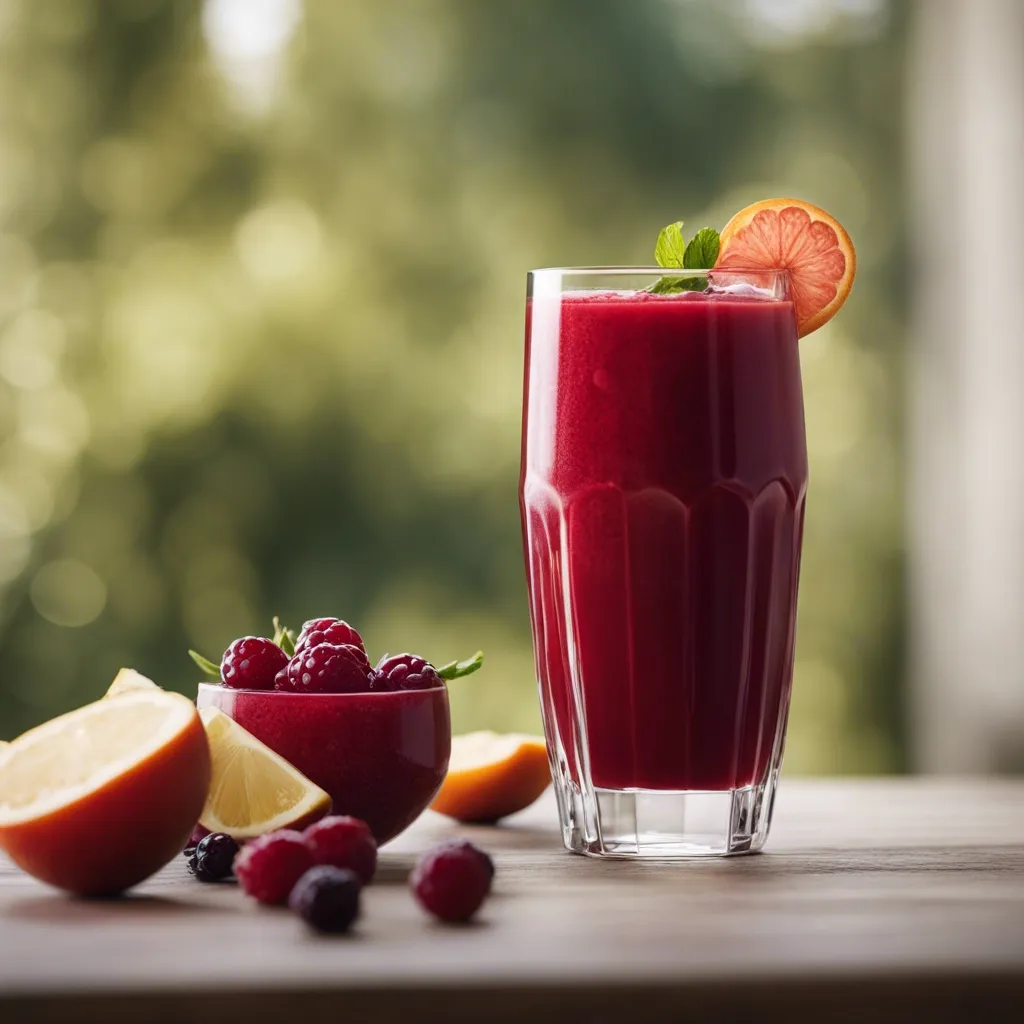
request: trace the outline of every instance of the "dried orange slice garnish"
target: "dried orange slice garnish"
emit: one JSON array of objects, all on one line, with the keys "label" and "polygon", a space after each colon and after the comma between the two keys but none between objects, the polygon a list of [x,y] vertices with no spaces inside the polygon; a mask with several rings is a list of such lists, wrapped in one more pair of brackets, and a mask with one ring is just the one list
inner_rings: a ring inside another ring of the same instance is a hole
[{"label": "dried orange slice garnish", "polygon": [[448,775],[430,807],[434,810],[463,822],[491,823],[523,809],[539,797],[551,781],[550,771],[544,739],[530,735],[508,734],[481,731],[453,737]]},{"label": "dried orange slice garnish", "polygon": [[846,301],[852,287],[856,270],[856,255],[851,239],[841,224],[821,208],[799,200],[781,198],[761,201],[743,209],[728,222],[720,237],[720,249],[715,269],[786,269],[790,271],[792,293],[800,337],[810,333],[831,319]]}]

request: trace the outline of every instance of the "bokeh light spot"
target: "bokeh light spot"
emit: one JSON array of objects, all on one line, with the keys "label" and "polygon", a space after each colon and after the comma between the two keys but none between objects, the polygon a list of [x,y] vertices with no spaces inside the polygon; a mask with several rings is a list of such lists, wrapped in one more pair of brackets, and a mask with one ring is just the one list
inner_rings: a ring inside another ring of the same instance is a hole
[{"label": "bokeh light spot", "polygon": [[89,438],[90,426],[88,413],[81,398],[71,390],[58,385],[44,390],[24,394],[19,402],[19,436],[26,446],[59,460],[71,460],[82,450]]},{"label": "bokeh light spot", "polygon": [[312,268],[321,251],[321,228],[315,213],[303,202],[291,198],[263,205],[249,213],[241,222],[236,233],[236,247],[243,266],[258,282],[273,283],[295,278]]},{"label": "bokeh light spot", "polygon": [[0,375],[15,387],[27,390],[33,390],[49,386],[57,376],[65,341],[65,330],[62,321],[52,313],[33,309],[25,312],[16,318],[0,339]]},{"label": "bokeh light spot", "polygon": [[80,627],[85,626],[97,619],[104,609],[107,599],[107,586],[94,569],[80,560],[70,558],[51,561],[40,568],[33,579],[30,588],[31,599],[38,613],[49,622],[66,627]]}]

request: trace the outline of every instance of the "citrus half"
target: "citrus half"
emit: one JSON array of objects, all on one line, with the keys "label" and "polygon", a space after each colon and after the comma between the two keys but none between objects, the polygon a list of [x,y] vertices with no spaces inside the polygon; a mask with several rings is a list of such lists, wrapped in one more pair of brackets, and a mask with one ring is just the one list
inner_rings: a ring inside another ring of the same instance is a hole
[{"label": "citrus half", "polygon": [[433,810],[463,822],[490,823],[523,809],[539,797],[551,781],[550,771],[544,739],[537,736],[480,731],[452,737],[448,775],[430,806]]},{"label": "citrus half", "polygon": [[127,668],[121,668],[111,685],[104,695],[104,699],[112,698],[126,693],[147,690],[153,691],[161,689],[152,680],[133,669]]},{"label": "citrus half", "polygon": [[204,731],[194,704],[181,695],[155,690],[141,690],[110,701],[101,700],[54,719],[18,737],[0,753],[0,845],[17,865],[44,882],[81,894],[95,895],[119,893],[153,874],[181,850],[202,809],[210,778],[210,756]]},{"label": "citrus half", "polygon": [[715,269],[785,269],[789,271],[799,337],[812,332],[832,318],[845,302],[853,285],[856,269],[856,255],[850,236],[838,221],[821,208],[798,199],[766,199],[743,209],[729,221],[720,236],[720,249]]}]

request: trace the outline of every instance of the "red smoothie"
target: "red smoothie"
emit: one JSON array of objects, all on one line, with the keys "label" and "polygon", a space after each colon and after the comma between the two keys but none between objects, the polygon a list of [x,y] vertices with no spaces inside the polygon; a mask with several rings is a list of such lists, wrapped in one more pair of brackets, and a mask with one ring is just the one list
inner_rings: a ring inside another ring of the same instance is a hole
[{"label": "red smoothie", "polygon": [[571,293],[533,298],[529,305],[521,499],[533,630],[546,728],[557,771],[577,787],[586,775],[597,788],[716,791],[762,783],[781,754],[792,674],[795,614],[807,468],[796,325],[791,301],[696,291],[667,297],[639,292]]},{"label": "red smoothie", "polygon": [[366,821],[379,844],[399,834],[428,806],[444,779],[448,765],[451,735],[447,688],[372,693],[300,694],[271,691],[237,690],[217,685],[201,684],[197,704],[219,708],[332,796],[334,814],[352,815]]}]

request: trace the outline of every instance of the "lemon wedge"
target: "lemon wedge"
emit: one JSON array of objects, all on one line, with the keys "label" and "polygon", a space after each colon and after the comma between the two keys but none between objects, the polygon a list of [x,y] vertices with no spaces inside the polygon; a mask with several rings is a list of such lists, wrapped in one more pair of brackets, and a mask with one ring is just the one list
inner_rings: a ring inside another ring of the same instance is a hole
[{"label": "lemon wedge", "polygon": [[206,730],[212,761],[212,777],[207,801],[199,820],[202,826],[212,832],[223,832],[237,839],[249,839],[283,828],[301,828],[325,815],[331,809],[331,798],[327,793],[224,713],[211,706],[199,711]]}]

